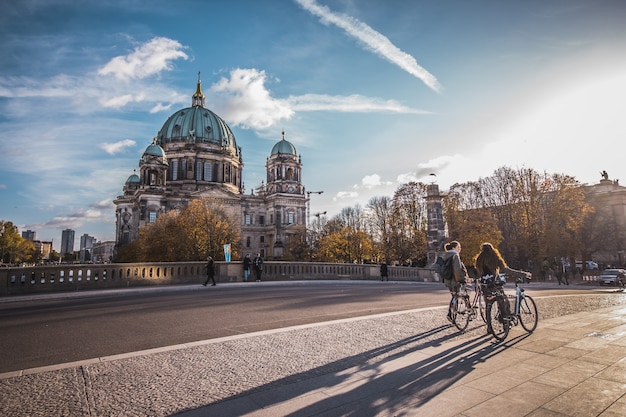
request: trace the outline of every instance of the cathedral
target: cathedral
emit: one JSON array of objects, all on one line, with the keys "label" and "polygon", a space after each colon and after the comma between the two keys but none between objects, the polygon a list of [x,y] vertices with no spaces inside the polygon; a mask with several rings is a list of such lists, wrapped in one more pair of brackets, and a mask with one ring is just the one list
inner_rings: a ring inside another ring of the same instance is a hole
[{"label": "cathedral", "polygon": [[206,198],[219,204],[233,221],[239,225],[242,240],[239,244],[241,255],[260,253],[262,257],[270,259],[281,259],[290,240],[300,241],[306,234],[306,198],[301,176],[302,162],[293,144],[283,137],[273,147],[266,161],[266,181],[255,191],[245,195],[242,177],[244,163],[241,147],[237,145],[234,134],[224,120],[206,107],[199,78],[191,106],[177,111],[168,118],[139,161],[139,174],[134,173],[128,177],[123,188],[123,193],[114,200],[116,211],[116,249],[138,238],[140,229],[156,221],[159,215],[168,211],[183,208],[194,199]]}]

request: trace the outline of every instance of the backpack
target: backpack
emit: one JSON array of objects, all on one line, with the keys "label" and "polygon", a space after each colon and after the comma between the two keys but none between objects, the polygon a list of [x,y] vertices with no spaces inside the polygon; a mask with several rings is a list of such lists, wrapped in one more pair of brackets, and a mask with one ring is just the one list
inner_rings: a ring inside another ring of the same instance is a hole
[{"label": "backpack", "polygon": [[440,256],[438,256],[436,262],[439,275],[444,279],[449,279],[447,280],[453,279],[453,261],[452,263],[453,256],[451,256],[445,260]]}]

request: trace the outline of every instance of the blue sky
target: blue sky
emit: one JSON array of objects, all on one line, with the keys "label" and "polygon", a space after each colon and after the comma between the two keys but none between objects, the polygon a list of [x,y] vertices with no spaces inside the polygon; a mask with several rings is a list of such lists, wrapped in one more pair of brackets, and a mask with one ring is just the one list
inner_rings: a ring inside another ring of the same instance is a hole
[{"label": "blue sky", "polygon": [[372,196],[392,195],[399,185],[411,180],[437,182],[444,191],[453,184],[487,176],[501,166],[573,175],[583,183],[597,183],[602,169],[626,184],[626,106],[626,3],[620,0],[514,1],[307,0],[153,1],[8,0],[0,3],[0,218],[37,232],[37,239],[52,240],[58,251],[63,228],[74,228],[77,238],[86,233],[102,241],[114,239],[114,199],[168,116],[191,103],[199,70],[207,106],[229,123],[243,152],[246,191],[258,186],[265,177],[265,160],[283,130],[303,158],[303,182],[309,191],[325,191],[311,196],[311,213],[326,211],[330,217],[346,206],[365,205]]}]

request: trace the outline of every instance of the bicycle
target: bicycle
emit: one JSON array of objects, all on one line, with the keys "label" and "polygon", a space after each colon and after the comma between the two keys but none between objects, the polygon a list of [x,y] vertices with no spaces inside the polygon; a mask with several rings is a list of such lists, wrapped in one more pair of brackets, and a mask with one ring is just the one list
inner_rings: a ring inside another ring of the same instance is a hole
[{"label": "bicycle", "polygon": [[496,340],[500,341],[504,340],[508,336],[510,328],[519,324],[530,334],[536,329],[538,322],[538,312],[536,304],[531,296],[525,294],[524,289],[520,285],[523,279],[517,279],[515,283],[515,309],[512,313],[509,298],[504,292],[502,281],[495,281],[493,286],[489,286],[489,293],[486,298],[487,302],[486,311],[488,331],[493,335]]},{"label": "bicycle", "polygon": [[473,289],[475,294],[472,302],[471,306],[474,311],[478,310],[482,319],[484,323],[487,323],[486,309],[486,305],[484,295],[483,285],[481,284],[479,279],[473,279]]},{"label": "bicycle", "polygon": [[486,307],[483,296],[482,286],[478,280],[474,280],[473,287],[475,294],[471,302],[470,301],[470,296],[467,290],[467,285],[464,283],[460,284],[459,290],[452,295],[450,311],[452,322],[458,330],[463,331],[467,329],[470,321],[477,317],[478,312],[485,323],[487,322]]}]

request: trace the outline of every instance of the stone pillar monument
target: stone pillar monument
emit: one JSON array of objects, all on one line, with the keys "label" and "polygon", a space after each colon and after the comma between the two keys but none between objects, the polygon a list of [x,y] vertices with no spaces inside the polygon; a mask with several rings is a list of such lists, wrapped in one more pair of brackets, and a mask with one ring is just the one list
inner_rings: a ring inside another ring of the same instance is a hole
[{"label": "stone pillar monument", "polygon": [[434,183],[427,185],[427,215],[428,219],[427,240],[427,249],[428,265],[432,265],[436,260],[437,255],[442,249],[447,237],[443,215],[442,204],[442,195],[440,194],[438,185]]}]

